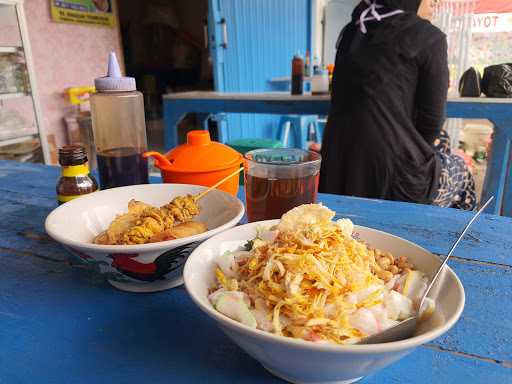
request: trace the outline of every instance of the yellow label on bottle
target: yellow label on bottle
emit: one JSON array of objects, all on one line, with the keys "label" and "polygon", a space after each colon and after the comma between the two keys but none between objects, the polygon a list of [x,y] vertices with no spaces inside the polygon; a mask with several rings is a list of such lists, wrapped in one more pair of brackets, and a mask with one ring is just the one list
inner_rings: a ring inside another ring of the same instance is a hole
[{"label": "yellow label on bottle", "polygon": [[86,163],[79,165],[67,166],[63,166],[62,169],[62,176],[67,177],[87,176],[89,173],[89,167],[87,161]]},{"label": "yellow label on bottle", "polygon": [[57,199],[60,203],[64,203],[70,201],[79,197],[83,196],[85,195],[65,195],[67,196],[62,195],[58,195],[57,198]]}]

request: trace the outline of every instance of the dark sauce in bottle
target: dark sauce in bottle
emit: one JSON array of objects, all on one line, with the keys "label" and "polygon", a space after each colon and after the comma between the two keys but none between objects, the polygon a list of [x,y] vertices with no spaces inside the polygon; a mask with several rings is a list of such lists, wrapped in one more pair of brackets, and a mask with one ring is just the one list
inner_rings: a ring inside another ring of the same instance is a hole
[{"label": "dark sauce in bottle", "polygon": [[129,185],[148,184],[148,161],[143,157],[141,152],[132,147],[121,147],[97,152],[97,159],[101,188],[105,189]]}]

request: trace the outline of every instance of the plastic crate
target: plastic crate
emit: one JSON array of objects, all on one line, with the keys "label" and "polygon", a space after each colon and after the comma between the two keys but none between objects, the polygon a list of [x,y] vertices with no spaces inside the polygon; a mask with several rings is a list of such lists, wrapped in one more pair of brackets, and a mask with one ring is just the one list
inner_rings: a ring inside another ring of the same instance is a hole
[{"label": "plastic crate", "polygon": [[[282,148],[282,145],[280,141],[271,139],[249,138],[244,139],[239,139],[226,143],[229,146],[237,151],[243,155],[252,150],[261,149]],[[244,185],[244,177],[242,172],[239,179],[239,185]]]}]

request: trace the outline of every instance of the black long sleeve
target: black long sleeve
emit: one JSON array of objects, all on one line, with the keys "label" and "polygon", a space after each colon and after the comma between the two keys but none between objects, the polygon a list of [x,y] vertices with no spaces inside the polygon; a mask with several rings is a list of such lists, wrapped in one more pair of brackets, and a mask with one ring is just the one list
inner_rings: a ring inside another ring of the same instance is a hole
[{"label": "black long sleeve", "polygon": [[432,144],[440,131],[444,120],[448,85],[447,50],[446,36],[436,27],[411,12],[402,14],[373,23],[368,23],[368,33],[362,34],[357,27],[357,19],[344,32],[336,57],[331,107],[322,145],[322,162],[319,188],[322,192],[423,203],[429,203],[438,187],[440,164]]},{"label": "black long sleeve", "polygon": [[437,40],[418,57],[418,80],[416,94],[416,114],[415,124],[417,129],[426,141],[431,145],[439,134],[445,120],[446,104],[449,81],[449,75],[447,59],[447,42],[445,37]]}]

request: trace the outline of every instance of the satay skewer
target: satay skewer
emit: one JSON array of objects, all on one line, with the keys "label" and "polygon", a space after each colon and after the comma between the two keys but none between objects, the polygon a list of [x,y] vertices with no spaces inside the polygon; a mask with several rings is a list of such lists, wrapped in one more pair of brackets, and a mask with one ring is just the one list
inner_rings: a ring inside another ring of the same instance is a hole
[{"label": "satay skewer", "polygon": [[[195,196],[178,196],[169,203],[159,208],[149,206],[137,215],[136,223],[127,230],[120,233],[116,234],[116,241],[109,240],[109,235],[105,238],[104,234],[108,232],[108,229],[95,238],[94,242],[98,243],[96,239],[101,238],[100,244],[117,244],[120,238],[123,244],[143,244],[148,242],[157,234],[167,231],[178,222],[182,223],[190,220],[191,218],[199,213],[199,207],[197,202],[211,191],[238,174],[243,170],[243,166],[210,187]],[[192,204],[188,205],[186,199]],[[175,201],[180,199],[180,203]],[[113,221],[121,220],[117,218]],[[125,213],[124,217],[128,216]]]},{"label": "satay skewer", "polygon": [[241,167],[240,168],[236,170],[236,171],[225,177],[206,190],[202,192],[195,196],[194,195],[194,199],[196,202],[213,190],[231,178],[239,174],[239,173],[245,168]]},{"label": "satay skewer", "polygon": [[[141,243],[152,242],[155,237],[159,239],[155,241],[162,241],[172,231],[176,221],[182,222],[186,221],[199,213],[199,207],[197,202],[211,191],[219,186],[231,178],[239,174],[243,170],[243,166],[225,177],[204,191],[195,196],[177,197],[170,203],[160,208],[153,209],[153,212],[142,220],[141,224],[134,227],[124,236],[128,243]],[[186,199],[190,199],[192,204],[187,207]],[[185,200],[178,204],[175,203],[177,199],[183,199]],[[192,213],[189,208],[193,209]]]}]

